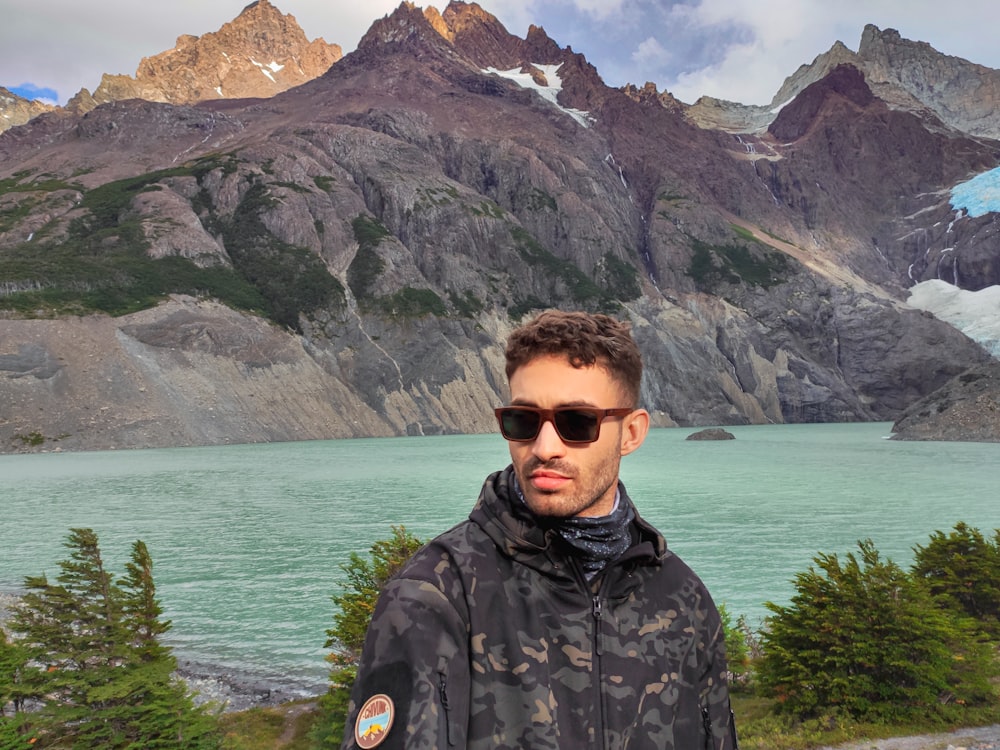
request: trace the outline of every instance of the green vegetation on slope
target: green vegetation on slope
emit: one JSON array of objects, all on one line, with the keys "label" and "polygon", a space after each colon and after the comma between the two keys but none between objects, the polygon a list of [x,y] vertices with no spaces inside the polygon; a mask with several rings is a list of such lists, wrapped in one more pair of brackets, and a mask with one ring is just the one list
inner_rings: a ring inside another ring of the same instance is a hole
[{"label": "green vegetation on slope", "polygon": [[[210,173],[232,174],[238,166],[233,155],[216,155],[200,158],[184,165],[111,182],[89,190],[70,185],[84,194],[78,207],[84,212],[67,224],[65,238],[53,239],[56,221],[36,232],[32,239],[0,254],[0,282],[9,292],[0,297],[0,307],[25,316],[102,312],[116,316],[151,307],[172,292],[212,297],[237,309],[259,311],[277,323],[298,330],[300,316],[322,307],[344,305],[343,288],[311,251],[279,241],[264,225],[260,213],[274,204],[265,184],[254,182],[230,219],[216,215],[204,181]],[[150,244],[140,216],[129,209],[138,194],[165,189],[162,182],[177,177],[194,177],[200,187],[191,204],[209,230],[221,235],[234,266],[215,263],[202,268],[183,256],[148,257]],[[0,182],[0,193],[67,189],[67,184],[57,180],[27,182],[13,178]]]},{"label": "green vegetation on slope", "polygon": [[783,282],[788,274],[790,266],[788,259],[784,254],[761,242],[748,231],[734,225],[733,230],[742,243],[737,244],[713,245],[691,237],[692,256],[686,272],[696,283],[700,290],[713,293],[725,285],[745,284],[766,289]]},{"label": "green vegetation on slope", "polygon": [[[525,263],[542,273],[545,277],[563,288],[575,305],[595,312],[614,313],[620,309],[622,301],[634,299],[640,295],[637,273],[633,267],[608,253],[602,259],[597,269],[600,284],[589,277],[574,263],[558,258],[521,227],[513,226],[510,230],[518,251]],[[509,313],[514,320],[519,319],[530,310],[555,306],[557,301],[546,302],[533,295],[522,295],[510,306]]]},{"label": "green vegetation on slope", "polygon": [[390,231],[376,219],[365,215],[360,215],[352,221],[352,227],[359,246],[357,252],[348,269],[347,276],[348,284],[360,307],[367,312],[376,312],[391,318],[415,318],[431,315],[444,318],[448,313],[447,306],[437,293],[430,289],[406,286],[389,295],[382,296],[376,295],[374,290],[376,282],[385,269],[385,263],[378,253],[377,248],[384,238],[392,237]]}]

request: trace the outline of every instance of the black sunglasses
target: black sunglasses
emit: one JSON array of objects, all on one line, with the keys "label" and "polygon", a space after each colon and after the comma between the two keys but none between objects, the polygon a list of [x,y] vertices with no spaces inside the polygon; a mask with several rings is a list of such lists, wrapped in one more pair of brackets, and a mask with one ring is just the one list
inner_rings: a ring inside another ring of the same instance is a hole
[{"label": "black sunglasses", "polygon": [[552,422],[561,440],[565,443],[589,443],[598,440],[602,421],[606,418],[624,416],[635,410],[631,408],[602,409],[580,406],[561,407],[553,409],[546,409],[528,406],[508,406],[494,409],[504,439],[515,442],[532,442],[537,436],[545,420]]}]

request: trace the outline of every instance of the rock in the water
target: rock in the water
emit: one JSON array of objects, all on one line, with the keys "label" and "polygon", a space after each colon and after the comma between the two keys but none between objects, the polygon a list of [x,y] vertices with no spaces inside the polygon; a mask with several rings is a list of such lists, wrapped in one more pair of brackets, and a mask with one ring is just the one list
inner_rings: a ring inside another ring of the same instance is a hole
[{"label": "rock in the water", "polygon": [[736,437],[731,433],[721,428],[707,428],[695,433],[689,435],[686,440],[732,440]]}]

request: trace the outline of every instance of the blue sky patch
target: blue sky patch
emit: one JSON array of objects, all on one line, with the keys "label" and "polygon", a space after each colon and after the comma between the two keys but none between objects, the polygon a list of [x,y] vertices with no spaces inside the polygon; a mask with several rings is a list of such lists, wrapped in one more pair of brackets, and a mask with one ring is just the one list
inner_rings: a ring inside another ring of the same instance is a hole
[{"label": "blue sky patch", "polygon": [[48,103],[54,103],[58,101],[58,95],[57,91],[51,88],[47,88],[39,87],[32,83],[24,83],[18,86],[7,87],[10,92],[25,99],[32,100],[42,100]]}]

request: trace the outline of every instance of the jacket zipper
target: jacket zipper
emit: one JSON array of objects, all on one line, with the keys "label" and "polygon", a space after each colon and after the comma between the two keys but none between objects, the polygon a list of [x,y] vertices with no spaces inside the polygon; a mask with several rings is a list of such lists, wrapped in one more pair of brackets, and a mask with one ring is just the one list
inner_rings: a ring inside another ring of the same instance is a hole
[{"label": "jacket zipper", "polygon": [[598,706],[597,715],[599,719],[598,725],[595,729],[594,741],[597,747],[604,747],[605,743],[604,734],[605,721],[606,723],[601,657],[603,653],[601,631],[603,611],[603,603],[600,594],[593,594],[592,599],[592,614],[594,622],[593,659],[594,678],[593,678]]},{"label": "jacket zipper", "polygon": [[600,573],[600,581],[597,593],[592,594],[592,613],[594,625],[594,639],[593,643],[594,653],[594,667],[595,677],[594,682],[597,695],[599,724],[595,738],[598,747],[605,747],[605,728],[607,723],[605,693],[604,689],[602,657],[604,652],[602,631],[607,592],[610,585],[611,574],[610,565]]},{"label": "jacket zipper", "polygon": [[602,641],[600,633],[603,610],[603,602],[599,594],[594,594],[592,601],[592,611],[595,622],[595,634],[594,645],[595,655],[600,656],[604,653],[601,645]]}]

